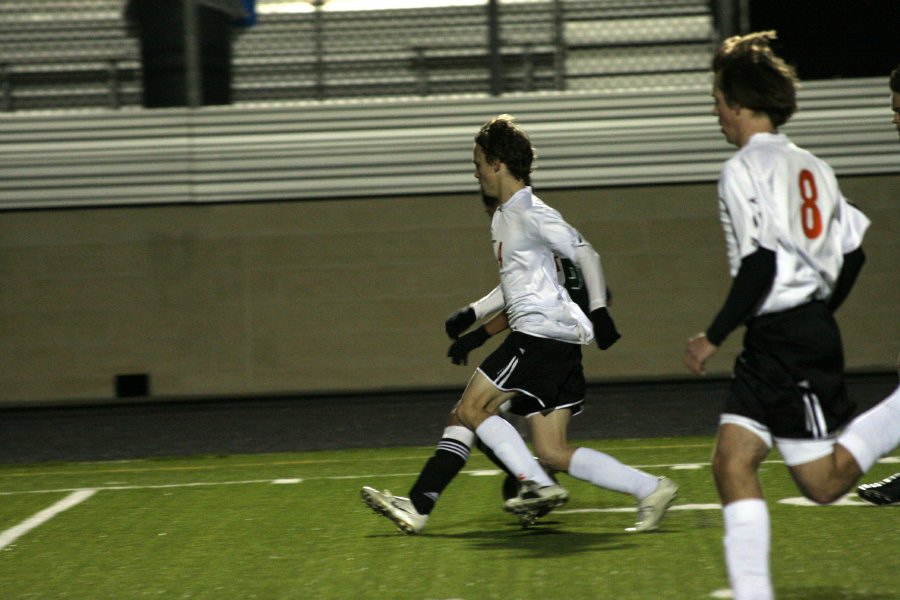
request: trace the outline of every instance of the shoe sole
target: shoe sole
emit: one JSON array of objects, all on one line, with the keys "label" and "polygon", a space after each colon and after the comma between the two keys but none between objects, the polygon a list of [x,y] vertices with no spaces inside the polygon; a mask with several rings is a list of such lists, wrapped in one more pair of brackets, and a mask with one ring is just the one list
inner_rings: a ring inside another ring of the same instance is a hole
[{"label": "shoe sole", "polygon": [[565,504],[569,500],[567,495],[562,497],[546,498],[539,498],[527,500],[516,506],[511,507],[504,505],[504,510],[521,517],[530,513],[535,513],[545,509],[549,511]]},{"label": "shoe sole", "polygon": [[894,501],[876,492],[857,491],[858,495],[861,499],[870,504],[876,506],[896,506],[900,505],[900,501]]},{"label": "shoe sole", "polygon": [[520,525],[524,530],[530,527],[536,522],[537,516],[535,513],[531,512],[516,514]]},{"label": "shoe sole", "polygon": [[897,497],[900,492],[900,474],[898,474],[876,483],[865,484],[857,487],[857,494],[861,499],[870,504],[878,506],[893,506],[900,505],[900,498]]},{"label": "shoe sole", "polygon": [[361,497],[367,506],[376,513],[389,519],[401,533],[409,535],[414,535],[418,533],[407,523],[397,518],[375,498],[369,495],[365,490],[361,490]]}]

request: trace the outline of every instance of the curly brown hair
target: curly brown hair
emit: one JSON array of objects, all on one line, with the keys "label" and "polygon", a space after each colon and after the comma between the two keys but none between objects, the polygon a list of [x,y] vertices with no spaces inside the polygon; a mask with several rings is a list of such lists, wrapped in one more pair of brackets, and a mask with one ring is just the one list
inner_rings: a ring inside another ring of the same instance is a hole
[{"label": "curly brown hair", "polygon": [[777,39],[776,31],[762,31],[728,38],[723,42],[714,56],[712,65],[716,78],[716,84],[730,106],[740,105],[754,111],[766,114],[776,128],[785,123],[797,109],[796,91],[798,86],[798,80],[794,69],[772,51],[770,41]]},{"label": "curly brown hair", "polygon": [[504,114],[493,118],[482,126],[475,138],[475,143],[482,148],[486,160],[491,161],[498,160],[506,165],[511,174],[526,185],[531,185],[532,164],[535,158],[535,151],[531,144],[528,134],[517,125],[512,116]]}]

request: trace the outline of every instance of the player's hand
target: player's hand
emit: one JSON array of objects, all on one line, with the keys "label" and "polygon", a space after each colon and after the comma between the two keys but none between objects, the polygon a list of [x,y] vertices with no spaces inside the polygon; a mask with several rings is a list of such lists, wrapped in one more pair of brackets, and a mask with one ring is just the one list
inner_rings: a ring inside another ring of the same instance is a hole
[{"label": "player's hand", "polygon": [[698,375],[707,375],[703,364],[717,351],[718,347],[708,340],[705,333],[701,333],[688,340],[685,356],[685,363],[689,370]]},{"label": "player's hand", "polygon": [[471,307],[467,306],[458,310],[449,316],[445,322],[445,329],[448,336],[452,339],[456,339],[476,321],[475,310]]},{"label": "player's hand", "polygon": [[483,325],[473,331],[462,336],[452,343],[446,355],[451,358],[452,362],[457,365],[466,365],[469,352],[483,345],[490,336]]},{"label": "player's hand", "polygon": [[594,329],[594,334],[597,344],[600,349],[605,350],[612,346],[621,336],[616,327],[606,307],[602,307],[592,311],[590,316]]}]

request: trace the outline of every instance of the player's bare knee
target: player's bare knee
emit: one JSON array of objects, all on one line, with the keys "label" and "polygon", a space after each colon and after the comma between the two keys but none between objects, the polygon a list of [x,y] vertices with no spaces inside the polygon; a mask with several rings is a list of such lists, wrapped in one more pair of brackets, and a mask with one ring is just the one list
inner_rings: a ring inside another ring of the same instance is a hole
[{"label": "player's bare knee", "polygon": [[717,481],[727,481],[749,476],[754,476],[755,470],[751,460],[740,455],[721,452],[716,452],[713,457],[712,464],[712,468],[713,474]]},{"label": "player's bare knee", "polygon": [[819,487],[807,488],[802,487],[801,491],[805,497],[814,502],[821,505],[831,504],[837,500],[843,495],[844,491],[834,486],[823,486]]},{"label": "player's bare knee", "polygon": [[459,424],[474,430],[470,420],[470,408],[463,405],[458,405],[454,410],[455,417]]},{"label": "player's bare knee", "polygon": [[456,415],[462,425],[473,431],[485,421],[491,414],[478,405],[464,403],[460,403],[456,410]]},{"label": "player's bare knee", "polygon": [[569,462],[567,455],[568,454],[557,448],[540,448],[536,451],[539,462],[545,467],[557,471],[561,471],[568,472]]}]

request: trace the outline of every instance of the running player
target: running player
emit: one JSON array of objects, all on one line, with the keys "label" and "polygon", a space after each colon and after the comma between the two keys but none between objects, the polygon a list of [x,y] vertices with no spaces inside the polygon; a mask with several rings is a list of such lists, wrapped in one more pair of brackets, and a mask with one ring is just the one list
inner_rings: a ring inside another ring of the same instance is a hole
[{"label": "running player", "polygon": [[[900,505],[900,471],[878,482],[862,485],[857,488],[857,492],[860,498],[872,504],[879,505]],[[889,85],[891,92],[891,105],[893,116],[892,122],[895,126],[900,137],[900,64],[890,73]],[[900,356],[898,356],[897,367],[900,375]]]},{"label": "running player", "polygon": [[689,340],[684,359],[690,371],[704,375],[704,365],[730,332],[745,322],[744,348],[735,363],[730,396],[721,416],[713,462],[713,474],[723,506],[725,560],[735,600],[769,600],[773,595],[769,566],[770,529],[768,512],[758,477],[758,469],[775,441],[801,493],[818,503],[831,503],[847,492],[875,461],[900,444],[900,390],[849,423],[854,406],[847,396],[843,372],[843,347],[833,313],[848,295],[865,258],[860,244],[870,221],[841,194],[832,168],[777,131],[796,110],[796,80],[792,69],[769,47],[774,31],[732,37],[724,41],[713,58],[715,113],[726,140],[740,148],[724,165],[718,182],[719,204],[733,283],[724,305],[707,330]]},{"label": "running player", "polygon": [[[540,463],[551,472],[562,471],[606,489],[631,494],[638,501],[638,521],[629,531],[648,531],[656,529],[677,494],[677,485],[667,478],[658,478],[624,465],[609,455],[584,448],[575,448],[568,445],[566,433],[570,419],[582,411],[584,400],[583,396],[575,403],[546,412],[534,412],[527,401],[520,403],[517,395],[508,406],[509,413],[526,417]],[[447,353],[455,364],[465,364],[468,354],[492,336],[508,328],[508,320],[504,310],[502,291],[498,288],[482,299],[458,310],[444,324],[449,337],[456,338]],[[577,265],[567,258],[556,257],[556,270],[559,283],[586,315],[590,312],[590,300],[582,274]],[[508,473],[503,485],[504,498],[512,496],[517,490],[516,480]],[[521,524],[527,527],[547,512],[529,512],[518,515]],[[487,211],[490,216],[499,204],[497,200],[481,194]],[[477,321],[494,314],[486,323],[461,336],[462,332]],[[606,299],[609,304],[608,289]]]},{"label": "running player", "polygon": [[[493,216],[491,229],[494,253],[499,265],[503,302],[512,332],[473,374],[432,457],[428,461],[406,499],[367,486],[361,491],[364,501],[406,533],[420,533],[442,491],[465,464],[476,434],[524,485],[516,496],[505,501],[506,510],[518,514],[559,506],[568,499],[568,492],[551,479],[529,452],[527,445],[512,425],[497,414],[504,403],[516,396],[526,412],[545,412],[561,406],[571,406],[583,400],[585,384],[581,362],[581,346],[596,340],[600,349],[608,349],[620,336],[606,307],[603,278],[598,255],[557,212],[532,194],[530,183],[534,152],[528,135],[506,114],[486,122],[475,137],[473,156],[476,177],[484,194],[498,198],[501,204]],[[588,318],[557,282],[554,255],[563,256],[578,264],[584,276],[592,310]],[[650,495],[659,484],[651,479],[642,497]],[[558,410],[544,417],[552,419]]]}]

